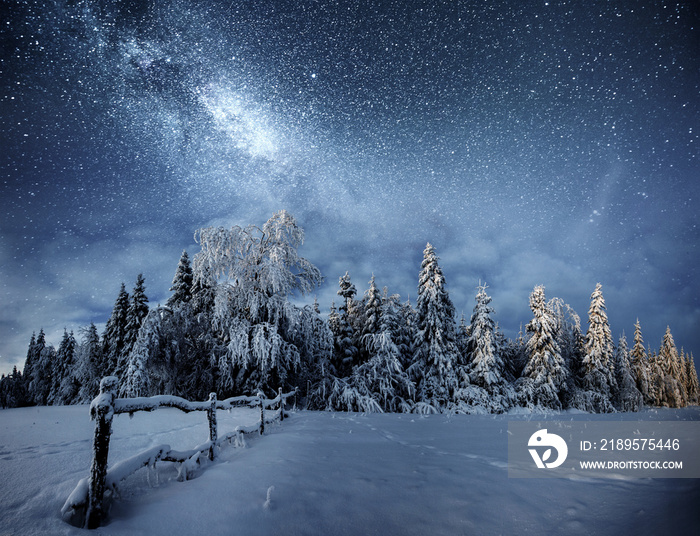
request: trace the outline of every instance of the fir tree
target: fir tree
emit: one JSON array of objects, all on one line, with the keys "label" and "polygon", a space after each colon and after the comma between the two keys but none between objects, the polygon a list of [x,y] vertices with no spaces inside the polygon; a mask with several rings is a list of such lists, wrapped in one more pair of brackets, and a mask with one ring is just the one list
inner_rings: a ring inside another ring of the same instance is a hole
[{"label": "fir tree", "polygon": [[97,394],[99,390],[99,384],[102,377],[99,367],[103,360],[102,355],[102,347],[95,323],[91,323],[89,327],[83,329],[83,339],[78,352],[77,364],[78,368],[77,378],[80,384],[80,388],[78,394],[78,401],[83,403],[91,401]]},{"label": "fir tree", "polygon": [[596,411],[608,411],[606,401],[609,403],[615,395],[617,387],[615,379],[614,362],[614,348],[607,317],[605,303],[600,284],[599,282],[591,295],[591,304],[589,309],[588,330],[586,334],[583,361],[583,384],[586,389],[601,395],[603,405]]},{"label": "fir tree", "polygon": [[434,247],[428,243],[424,251],[419,278],[418,295],[416,305],[416,337],[414,343],[414,361],[410,369],[418,387],[418,400],[435,408],[444,407],[452,400],[454,391],[457,387],[457,379],[456,368],[458,361],[456,346],[455,310],[447,291],[444,277]]},{"label": "fir tree", "polygon": [[547,408],[560,409],[561,405],[560,396],[566,380],[567,372],[556,339],[556,321],[553,313],[547,305],[544,286],[536,286],[530,296],[530,307],[534,315],[532,320],[527,324],[526,329],[531,335],[526,345],[528,361],[523,371],[523,376],[516,384],[521,401],[526,405],[535,405]]},{"label": "fir tree", "polygon": [[[33,403],[34,399],[34,375],[35,367],[39,360],[39,355],[43,347],[43,343],[40,349],[37,345],[37,337],[33,331],[29,343],[22,376],[22,380],[24,385],[24,392],[28,403]],[[40,336],[43,336],[43,328],[40,332]]]},{"label": "fir tree", "polygon": [[378,288],[377,288],[374,275],[372,275],[369,284],[369,289],[365,292],[364,303],[364,322],[360,334],[361,348],[362,350],[359,362],[367,361],[371,356],[371,336],[375,335],[380,332],[380,328],[382,304],[382,299]]},{"label": "fir tree", "polygon": [[662,392],[660,398],[661,405],[677,408],[685,406],[687,399],[685,387],[682,383],[680,357],[671,333],[670,327],[667,327],[657,359],[659,368],[659,372],[662,377]]},{"label": "fir tree", "polygon": [[33,349],[33,362],[31,384],[31,389],[28,394],[32,397],[35,405],[46,405],[47,403],[53,381],[53,371],[56,353],[54,347],[46,343],[44,331],[41,329]]},{"label": "fir tree", "polygon": [[456,330],[456,346],[458,354],[458,361],[459,365],[467,365],[468,361],[469,349],[470,327],[466,322],[466,318],[463,312]]},{"label": "fir tree", "polygon": [[635,322],[634,344],[630,353],[631,371],[637,387],[643,397],[646,404],[652,404],[653,402],[650,391],[649,365],[646,352],[644,347],[644,343],[639,319]]},{"label": "fir tree", "polygon": [[479,285],[475,299],[476,303],[471,319],[468,343],[469,381],[473,384],[486,389],[490,394],[499,385],[503,384],[503,364],[495,338],[495,324],[491,316],[493,309],[490,305],[491,299],[486,292],[486,285]]},{"label": "fir tree", "polygon": [[631,371],[629,351],[626,338],[624,333],[619,339],[615,354],[615,360],[616,382],[618,387],[614,405],[621,411],[628,412],[641,410],[643,403],[643,398],[637,387]]},{"label": "fir tree", "polygon": [[122,372],[117,369],[118,363],[124,363],[126,359],[126,344],[127,314],[129,307],[129,296],[126,291],[124,283],[121,283],[120,291],[113,307],[112,312],[106,324],[103,336],[103,351],[104,365],[103,367],[105,375],[113,374],[117,376]]},{"label": "fir tree", "polygon": [[129,301],[129,305],[127,310],[124,343],[124,348],[120,355],[120,360],[117,364],[116,372],[115,376],[120,377],[125,373],[126,365],[130,353],[137,339],[140,328],[149,311],[148,304],[148,299],[145,293],[145,281],[142,274],[138,274],[136,282]]},{"label": "fir tree", "polygon": [[688,357],[686,365],[687,369],[687,385],[688,403],[697,405],[700,400],[700,386],[692,352]]},{"label": "fir tree", "polygon": [[51,390],[48,400],[48,404],[69,404],[77,393],[64,393],[63,388],[64,384],[71,378],[71,373],[75,366],[75,356],[76,342],[72,332],[70,334],[64,329],[63,337],[57,351],[53,373],[53,378]]},{"label": "fir tree", "polygon": [[166,303],[167,306],[172,307],[189,302],[192,296],[193,274],[189,259],[187,252],[183,250],[170,289],[173,293]]},{"label": "fir tree", "polygon": [[339,289],[337,293],[343,300],[339,308],[337,320],[337,332],[334,345],[335,347],[335,370],[337,375],[341,377],[348,375],[351,372],[353,365],[357,363],[358,349],[354,342],[355,336],[355,331],[353,328],[353,314],[355,309],[354,298],[356,291],[354,284],[352,284],[349,274],[347,272],[339,280]]}]

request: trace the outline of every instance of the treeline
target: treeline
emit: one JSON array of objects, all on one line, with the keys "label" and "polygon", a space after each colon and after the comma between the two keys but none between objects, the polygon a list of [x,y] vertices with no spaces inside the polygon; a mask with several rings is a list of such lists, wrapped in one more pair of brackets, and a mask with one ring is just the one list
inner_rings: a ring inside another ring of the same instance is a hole
[{"label": "treeline", "polygon": [[559,298],[546,299],[544,286],[536,286],[530,296],[531,319],[514,340],[505,337],[494,320],[486,285],[478,285],[472,317],[457,321],[435,250],[428,243],[420,266],[416,305],[377,287],[374,277],[361,297],[347,272],[339,281],[338,303],[332,303],[328,317],[321,316],[318,303],[300,307],[289,302],[292,293],[308,294],[323,280],[318,269],[296,253],[304,234],[292,216],[282,210],[261,227],[203,228],[194,235],[202,250],[192,259],[183,251],[166,305],[149,309],[142,275],[129,295],[123,284],[101,337],[93,323],[81,333],[80,341],[66,331],[57,350],[46,342],[43,331],[31,338],[24,368],[0,379],[0,403],[4,406],[87,403],[96,395],[100,377],[111,375],[119,377],[121,397],[173,394],[203,401],[211,391],[222,397],[261,390],[271,393],[279,386],[299,388],[305,406],[314,409],[432,413],[498,413],[519,407],[534,409],[576,409],[592,412],[636,411],[645,405],[676,407],[699,403],[698,378],[692,356],[678,350],[668,327],[658,352],[645,346],[638,320],[631,349],[624,335],[613,343],[600,284],[592,293],[585,334],[578,314]]}]

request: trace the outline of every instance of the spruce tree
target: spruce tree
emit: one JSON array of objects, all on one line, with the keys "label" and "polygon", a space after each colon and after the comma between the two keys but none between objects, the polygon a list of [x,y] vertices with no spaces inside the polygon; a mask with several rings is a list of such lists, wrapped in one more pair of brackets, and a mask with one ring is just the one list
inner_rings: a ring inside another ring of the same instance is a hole
[{"label": "spruce tree", "polygon": [[530,307],[533,313],[533,317],[526,327],[527,331],[531,334],[526,344],[528,361],[523,371],[523,375],[516,385],[520,399],[526,405],[533,405],[555,409],[561,409],[561,395],[568,374],[556,340],[556,320],[553,313],[547,305],[544,286],[535,286],[530,296]]},{"label": "spruce tree", "polygon": [[365,361],[371,358],[370,340],[372,336],[380,332],[380,328],[382,304],[382,298],[379,289],[377,288],[374,275],[372,275],[369,284],[369,289],[365,292],[364,303],[364,311],[363,320],[364,320],[360,334],[361,354],[359,362]]},{"label": "spruce tree", "polygon": [[[37,338],[35,333],[33,332],[30,339],[22,375],[22,379],[24,386],[23,392],[24,391],[27,403],[34,403],[34,376],[35,368],[39,360],[39,356],[41,349],[37,347]],[[43,335],[43,328],[39,333]]]},{"label": "spruce tree", "polygon": [[339,280],[339,289],[336,293],[343,299],[339,308],[338,315],[338,319],[337,332],[334,345],[335,349],[335,358],[334,363],[337,375],[341,377],[348,375],[352,370],[353,365],[357,363],[358,349],[354,342],[355,338],[355,331],[353,327],[353,314],[356,307],[354,297],[356,294],[356,289],[350,278],[348,271]]},{"label": "spruce tree", "polygon": [[662,377],[663,391],[660,398],[661,404],[670,407],[682,407],[687,405],[687,398],[685,388],[682,382],[681,371],[680,357],[671,333],[670,327],[667,327],[657,359],[660,373]]},{"label": "spruce tree", "polygon": [[78,395],[78,401],[83,403],[90,402],[98,394],[99,388],[99,384],[102,378],[100,369],[100,365],[103,361],[102,352],[102,347],[97,329],[93,322],[88,327],[83,329],[83,339],[80,345],[78,352],[77,364],[78,368],[77,378],[80,384]]},{"label": "spruce tree", "polygon": [[419,278],[418,295],[416,303],[416,337],[414,343],[414,362],[410,369],[418,387],[418,400],[436,409],[447,406],[453,399],[453,394],[457,386],[457,376],[456,369],[458,362],[456,343],[455,309],[450,299],[434,247],[429,242],[424,251]]},{"label": "spruce tree", "polygon": [[476,303],[471,319],[469,331],[470,334],[467,345],[469,369],[469,379],[471,383],[485,389],[490,393],[499,385],[503,384],[503,364],[495,336],[495,324],[491,316],[494,308],[490,307],[491,299],[486,292],[487,285],[479,285],[475,299]]},{"label": "spruce tree", "polygon": [[117,368],[118,363],[123,363],[126,358],[126,338],[127,314],[129,307],[129,296],[126,291],[124,283],[121,283],[120,291],[116,299],[110,316],[106,324],[102,339],[103,343],[103,352],[104,366],[102,367],[106,375],[119,375]]},{"label": "spruce tree", "polygon": [[165,304],[170,307],[174,307],[183,303],[189,302],[192,296],[193,277],[193,273],[187,251],[183,250],[170,289],[173,293]]},{"label": "spruce tree", "polygon": [[140,328],[149,311],[148,302],[145,292],[145,281],[142,274],[138,274],[136,282],[129,301],[129,305],[127,310],[124,343],[124,348],[120,355],[116,370],[116,375],[121,378],[126,370],[126,365],[131,351],[137,339]]},{"label": "spruce tree", "polygon": [[688,356],[688,360],[686,364],[687,370],[687,385],[688,403],[697,405],[700,400],[700,386],[694,360],[692,353]]},{"label": "spruce tree", "polygon": [[639,319],[635,322],[634,344],[630,353],[631,371],[637,387],[643,397],[646,404],[652,404],[653,402],[650,391],[649,365],[642,335]]},{"label": "spruce tree", "polygon": [[34,364],[32,368],[33,377],[31,382],[32,386],[31,393],[33,400],[36,405],[46,405],[47,403],[53,381],[53,370],[55,358],[55,349],[50,345],[46,343],[44,330],[41,329],[36,341],[33,351],[33,358]]},{"label": "spruce tree", "polygon": [[589,325],[585,341],[583,363],[583,384],[586,389],[598,393],[605,399],[611,401],[615,395],[617,387],[615,379],[614,362],[614,348],[607,317],[605,303],[600,284],[599,282],[591,295],[591,303],[588,313],[589,317],[588,321]]},{"label": "spruce tree", "polygon": [[62,388],[65,381],[70,378],[72,369],[75,368],[75,352],[76,342],[72,332],[69,334],[65,328],[63,337],[57,351],[56,356],[53,373],[51,391],[47,402],[54,405],[70,403],[72,397],[65,397]]},{"label": "spruce tree", "polygon": [[643,404],[643,398],[637,387],[631,371],[629,351],[626,338],[624,333],[619,339],[615,354],[615,360],[616,382],[618,387],[616,396],[614,402],[618,410],[626,412],[635,411],[639,411]]}]

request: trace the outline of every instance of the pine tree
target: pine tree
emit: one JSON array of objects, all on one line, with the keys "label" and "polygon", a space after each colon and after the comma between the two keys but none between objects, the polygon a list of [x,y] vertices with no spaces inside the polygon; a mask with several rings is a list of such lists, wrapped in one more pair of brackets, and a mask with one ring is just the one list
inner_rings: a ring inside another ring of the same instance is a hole
[{"label": "pine tree", "polygon": [[414,343],[414,362],[409,369],[418,386],[418,400],[434,408],[445,407],[453,398],[454,391],[457,387],[456,367],[458,362],[456,343],[455,309],[449,297],[444,277],[434,248],[429,242],[424,251],[419,278],[418,295],[416,305],[416,337]]},{"label": "pine tree", "polygon": [[361,348],[362,350],[359,362],[367,361],[371,356],[370,346],[371,336],[375,335],[380,332],[380,328],[382,304],[382,298],[378,288],[377,288],[374,275],[372,275],[369,284],[369,289],[365,292],[364,303],[364,322],[360,334]]},{"label": "pine tree", "polygon": [[662,377],[663,390],[660,401],[662,405],[675,408],[687,405],[687,397],[681,377],[681,369],[680,358],[671,333],[670,327],[667,327],[657,359],[660,374]]},{"label": "pine tree", "polygon": [[700,387],[697,373],[692,353],[691,353],[686,364],[687,370],[687,382],[688,403],[697,405],[700,400]]},{"label": "pine tree", "polygon": [[103,352],[104,364],[103,368],[106,375],[114,375],[119,376],[118,363],[124,363],[126,359],[126,338],[127,314],[129,307],[129,296],[126,291],[124,283],[121,283],[120,291],[113,307],[111,315],[106,324],[102,339],[103,343]]},{"label": "pine tree", "polygon": [[648,364],[649,386],[649,397],[653,406],[661,406],[665,396],[665,374],[662,369],[658,355],[649,347],[647,348]]},{"label": "pine tree", "polygon": [[410,412],[414,407],[415,387],[401,363],[401,349],[397,343],[402,337],[401,333],[403,329],[398,296],[386,297],[382,302],[379,325],[377,333],[368,333],[363,342],[369,348],[371,357],[365,362],[355,367],[351,375],[344,379],[335,379],[328,389],[329,393],[325,401],[327,407],[331,409],[376,412],[388,411],[395,412]]},{"label": "pine tree", "polygon": [[124,348],[120,355],[120,360],[117,364],[115,376],[120,377],[125,373],[126,365],[130,353],[137,339],[140,328],[149,311],[148,304],[148,299],[145,293],[145,281],[142,274],[138,274],[136,282],[129,301],[129,305],[127,310],[124,343]]},{"label": "pine tree", "polygon": [[458,354],[458,363],[463,366],[468,364],[469,358],[469,343],[470,333],[469,331],[470,327],[466,322],[466,318],[463,312],[462,314],[456,332],[456,342],[455,342]]},{"label": "pine tree", "polygon": [[335,356],[334,363],[336,375],[342,377],[350,374],[353,366],[358,360],[358,349],[354,342],[355,338],[355,331],[353,328],[353,314],[356,307],[354,298],[356,291],[354,284],[353,285],[347,271],[339,280],[339,289],[337,293],[343,300],[339,308],[337,320],[337,333],[335,339]]},{"label": "pine tree", "polygon": [[[39,356],[44,344],[39,347],[37,344],[37,338],[34,332],[33,332],[30,339],[22,375],[22,379],[24,386],[24,391],[27,403],[34,403],[34,378],[35,368],[39,360]],[[40,335],[43,339],[43,328],[40,332]]]},{"label": "pine tree", "polygon": [[172,284],[169,290],[173,292],[172,296],[167,300],[166,305],[170,307],[174,307],[180,304],[189,302],[192,296],[193,274],[189,259],[187,252],[183,250],[176,272],[173,279]]},{"label": "pine tree", "polygon": [[75,365],[75,354],[76,342],[72,332],[70,334],[64,329],[63,337],[57,351],[53,373],[51,390],[47,403],[56,405],[70,403],[73,397],[65,397],[62,387],[67,380],[71,377],[71,372]]},{"label": "pine tree", "polygon": [[544,286],[536,286],[530,296],[530,307],[535,317],[527,324],[526,329],[531,335],[526,344],[528,361],[523,371],[523,375],[516,384],[521,401],[526,405],[535,405],[547,408],[560,409],[561,403],[560,396],[566,380],[567,372],[556,339],[556,321],[553,313],[547,305]]},{"label": "pine tree", "polygon": [[643,403],[643,397],[637,388],[631,371],[629,351],[626,338],[624,333],[619,339],[617,348],[615,354],[615,361],[616,381],[618,388],[615,400],[615,406],[621,411],[628,412],[641,410]]},{"label": "pine tree", "polygon": [[78,394],[78,402],[89,402],[98,394],[100,381],[102,377],[99,367],[103,361],[102,352],[102,347],[97,329],[93,322],[88,327],[83,329],[83,338],[78,351],[77,363],[78,371],[76,375],[80,384],[80,388]]},{"label": "pine tree", "polygon": [[644,343],[639,318],[635,323],[634,344],[630,354],[631,366],[631,371],[637,387],[643,397],[646,404],[652,404],[653,402],[650,391],[649,365],[646,352],[644,347]]},{"label": "pine tree", "polygon": [[[599,282],[591,295],[591,304],[589,310],[588,330],[586,336],[584,349],[583,368],[583,384],[586,389],[601,395],[603,404],[612,400],[615,395],[617,387],[615,379],[614,362],[614,348],[607,317],[605,303],[600,284]],[[608,411],[603,407],[599,407],[596,411]]]},{"label": "pine tree", "polygon": [[467,348],[468,348],[469,376],[470,383],[486,389],[490,394],[498,386],[503,384],[503,363],[495,339],[495,324],[491,316],[493,309],[490,305],[491,299],[486,292],[487,285],[479,285],[477,290],[475,307],[471,318]]},{"label": "pine tree", "polygon": [[54,347],[46,343],[44,330],[41,329],[32,352],[33,353],[32,360],[33,362],[30,395],[36,405],[46,405],[47,403],[53,381],[53,370],[56,353]]}]

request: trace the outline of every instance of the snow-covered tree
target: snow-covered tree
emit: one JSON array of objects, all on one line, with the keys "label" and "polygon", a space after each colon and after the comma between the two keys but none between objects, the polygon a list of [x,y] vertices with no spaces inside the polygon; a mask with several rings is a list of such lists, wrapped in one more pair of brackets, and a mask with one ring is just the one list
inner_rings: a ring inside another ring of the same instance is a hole
[{"label": "snow-covered tree", "polygon": [[469,369],[469,379],[470,383],[486,389],[490,394],[495,387],[503,384],[503,363],[495,339],[495,323],[491,316],[494,309],[489,305],[493,299],[486,293],[487,286],[480,284],[477,289],[476,302],[471,319],[467,346]]},{"label": "snow-covered tree", "polygon": [[417,384],[418,390],[417,399],[434,407],[446,407],[451,400],[458,383],[456,371],[456,366],[459,360],[456,345],[455,309],[450,299],[434,247],[429,242],[424,251],[419,278],[418,295],[416,305],[416,337],[414,341],[414,362],[409,369]]},{"label": "snow-covered tree", "polygon": [[48,403],[53,405],[66,404],[70,403],[77,394],[79,386],[76,382],[71,381],[72,377],[71,371],[75,368],[75,361],[76,341],[72,332],[70,334],[64,329],[63,337],[57,351],[54,365],[51,390],[48,399]]},{"label": "snow-covered tree", "polygon": [[89,327],[82,329],[82,341],[79,347],[77,359],[77,364],[78,370],[76,376],[80,384],[80,388],[78,394],[78,402],[89,402],[98,394],[101,377],[99,367],[103,360],[102,353],[102,347],[96,326],[92,322]]},{"label": "snow-covered tree", "polygon": [[667,327],[657,359],[657,363],[662,380],[662,392],[660,398],[661,405],[677,408],[685,406],[687,398],[684,385],[681,376],[681,370],[680,357],[673,338],[670,327]]},{"label": "snow-covered tree", "polygon": [[42,328],[36,340],[36,344],[33,349],[34,357],[34,364],[32,368],[32,378],[30,394],[33,396],[33,400],[36,405],[47,405],[54,380],[53,376],[56,357],[56,350],[52,345],[46,342],[44,332]]},{"label": "snow-covered tree", "polygon": [[614,368],[614,347],[606,312],[605,302],[602,292],[602,287],[599,282],[591,295],[591,303],[588,313],[589,317],[588,322],[589,326],[586,334],[582,367],[584,388],[589,391],[600,394],[600,398],[596,401],[594,411],[599,412],[614,411],[610,403],[615,395],[617,387]]},{"label": "snow-covered tree", "polygon": [[633,347],[630,353],[630,361],[631,371],[637,387],[643,397],[646,404],[651,404],[653,401],[650,396],[650,389],[649,366],[640,324],[639,319],[635,322],[634,342]]},{"label": "snow-covered tree", "polygon": [[350,278],[350,276],[347,271],[344,276],[339,277],[339,289],[337,293],[342,299],[338,312],[337,318],[332,318],[335,328],[334,333],[335,337],[334,346],[334,369],[337,376],[342,377],[350,374],[353,366],[358,362],[359,349],[355,343],[355,330],[353,325],[357,307],[354,298],[356,294],[356,289]]},{"label": "snow-covered tree", "polygon": [[120,291],[116,299],[110,316],[106,324],[102,339],[103,343],[104,373],[107,375],[114,375],[119,376],[120,372],[116,369],[119,362],[124,363],[126,358],[126,344],[127,312],[129,308],[129,296],[126,290],[124,283],[121,283]]},{"label": "snow-covered tree", "polygon": [[187,251],[183,250],[170,289],[173,293],[166,302],[166,305],[172,308],[183,303],[189,302],[192,296],[193,276],[189,258]]},{"label": "snow-covered tree", "polygon": [[534,315],[532,320],[526,326],[527,331],[531,334],[526,346],[528,357],[528,361],[523,371],[522,377],[515,383],[521,403],[528,406],[538,406],[546,408],[561,409],[560,395],[565,384],[567,373],[556,339],[556,320],[553,313],[547,305],[544,286],[536,286],[530,296],[530,307]]},{"label": "snow-covered tree", "polygon": [[25,395],[29,403],[34,403],[36,385],[34,381],[41,353],[45,345],[45,334],[41,328],[38,338],[33,331],[31,336],[27,351],[22,377],[24,384]]},{"label": "snow-covered tree", "polygon": [[686,364],[687,376],[687,387],[688,403],[697,405],[700,400],[700,386],[694,360],[692,353],[688,357]]},{"label": "snow-covered tree", "polygon": [[118,377],[125,373],[125,361],[128,357],[138,337],[141,326],[149,311],[148,304],[148,299],[145,293],[145,280],[142,274],[138,274],[135,285],[129,300],[129,305],[127,309],[125,332],[125,341],[123,350],[121,354],[122,361],[118,362],[116,372]]},{"label": "snow-covered tree", "polygon": [[166,308],[156,308],[149,311],[142,323],[135,342],[129,354],[124,374],[120,382],[119,393],[121,397],[129,398],[134,397],[149,396],[156,393],[151,390],[152,379],[153,357],[158,355],[162,339],[161,332],[164,317],[171,312]]},{"label": "snow-covered tree", "polygon": [[614,358],[616,377],[616,383],[618,387],[614,401],[616,407],[621,411],[627,412],[634,411],[639,411],[643,405],[643,396],[637,388],[631,371],[630,358],[626,337],[624,333],[619,339]]},{"label": "snow-covered tree", "polygon": [[301,365],[298,334],[305,332],[309,317],[289,301],[289,296],[296,292],[304,294],[309,292],[323,280],[320,271],[312,264],[298,254],[297,249],[303,242],[303,231],[289,213],[282,211],[275,214],[260,228],[256,226],[224,228],[204,228],[197,231],[195,238],[201,246],[201,251],[194,257],[193,270],[195,279],[210,276],[218,281],[213,316],[213,327],[225,343],[225,351],[218,362],[219,392],[229,392],[234,388],[252,390],[264,388],[276,390],[277,385],[286,385],[289,372]]},{"label": "snow-covered tree", "polygon": [[469,331],[470,327],[466,322],[466,318],[463,312],[457,327],[455,343],[458,354],[458,362],[460,366],[465,366],[468,364],[469,346],[469,341],[470,335]]},{"label": "snow-covered tree", "polygon": [[365,293],[363,306],[363,324],[360,333],[360,337],[361,349],[359,362],[361,363],[369,359],[372,354],[371,346],[372,336],[379,333],[380,329],[382,302],[382,296],[376,285],[374,274],[369,282],[369,288]]}]

